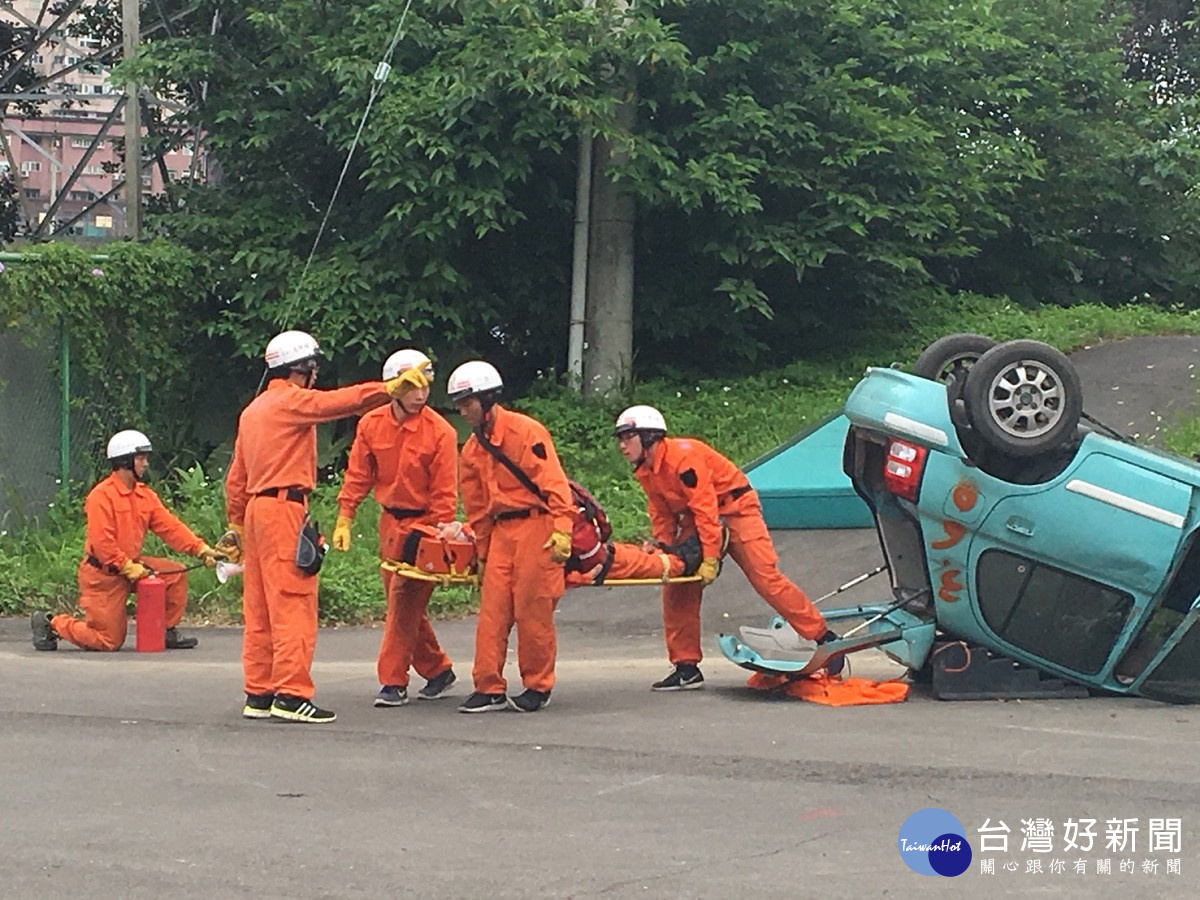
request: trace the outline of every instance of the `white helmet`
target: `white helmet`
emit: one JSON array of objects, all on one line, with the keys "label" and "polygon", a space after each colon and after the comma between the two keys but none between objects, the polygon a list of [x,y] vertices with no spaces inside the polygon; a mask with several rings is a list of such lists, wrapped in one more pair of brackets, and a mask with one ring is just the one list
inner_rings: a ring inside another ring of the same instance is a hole
[{"label": "white helmet", "polygon": [[447,383],[447,389],[450,401],[455,403],[473,396],[500,390],[504,386],[499,372],[490,364],[480,359],[463,363],[452,372]]},{"label": "white helmet", "polygon": [[613,436],[619,436],[631,432],[657,432],[659,436],[665,436],[667,428],[663,415],[656,408],[645,405],[638,405],[626,409],[618,416],[613,431]]},{"label": "white helmet", "polygon": [[267,343],[264,356],[267,369],[280,368],[314,359],[320,355],[320,348],[315,339],[304,331],[283,331]]},{"label": "white helmet", "polygon": [[405,371],[412,369],[419,369],[431,382],[435,374],[431,360],[421,351],[414,349],[402,349],[390,355],[383,366],[382,373],[383,380],[390,380]]},{"label": "white helmet", "polygon": [[111,437],[107,445],[107,459],[111,461],[140,454],[152,452],[152,445],[147,436],[138,430],[122,430]]}]

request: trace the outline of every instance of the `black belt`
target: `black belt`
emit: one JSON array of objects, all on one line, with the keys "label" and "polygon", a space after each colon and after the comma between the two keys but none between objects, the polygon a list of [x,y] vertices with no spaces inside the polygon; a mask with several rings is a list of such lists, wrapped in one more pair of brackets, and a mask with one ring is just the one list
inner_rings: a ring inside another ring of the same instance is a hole
[{"label": "black belt", "polygon": [[279,497],[286,494],[286,500],[298,503],[305,503],[308,492],[299,488],[293,487],[275,488],[260,492],[254,495],[260,497]]},{"label": "black belt", "polygon": [[725,494],[721,499],[731,501],[737,499],[753,490],[752,486],[748,484],[734,489]]},{"label": "black belt", "polygon": [[109,574],[115,575],[120,574],[120,570],[116,566],[102,564],[94,555],[88,554],[85,558],[85,562],[95,568]]},{"label": "black belt", "polygon": [[384,507],[385,511],[394,518],[401,521],[407,519],[419,517],[426,514],[427,510],[423,508],[419,509],[411,509],[391,507]]},{"label": "black belt", "polygon": [[523,509],[502,511],[493,516],[493,520],[497,522],[502,521],[528,518],[532,516],[547,514],[546,511],[540,508],[527,508]]}]

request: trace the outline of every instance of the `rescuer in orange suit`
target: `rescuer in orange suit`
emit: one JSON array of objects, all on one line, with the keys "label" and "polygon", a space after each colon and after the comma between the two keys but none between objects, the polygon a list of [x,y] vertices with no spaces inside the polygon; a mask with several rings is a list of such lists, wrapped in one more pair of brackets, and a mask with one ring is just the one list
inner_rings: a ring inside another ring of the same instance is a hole
[{"label": "rescuer in orange suit", "polygon": [[90,491],[85,502],[87,524],[84,556],[78,568],[79,605],[86,615],[83,621],[61,613],[52,618],[42,610],[31,614],[34,648],[45,651],[56,650],[59,637],[88,650],[115,651],[122,647],[127,633],[126,599],[137,581],[154,571],[164,580],[166,589],[165,622],[167,627],[165,645],[167,649],[191,649],[199,643],[195,637],[181,637],[176,629],[185,611],[188,578],[176,561],[140,555],[147,530],[157,535],[172,549],[198,558],[212,568],[220,555],[164,507],[160,498],[144,481],[152,445],[142,432],[125,429],[109,440],[106,454],[113,472]]},{"label": "rescuer in orange suit", "polygon": [[[402,543],[414,524],[437,525],[452,522],[457,510],[457,433],[451,424],[427,406],[429,386],[411,390],[388,405],[365,414],[358,423],[338,501],[339,515],[331,540],[334,550],[348,551],[351,541],[351,528],[358,506],[371,490],[383,511],[379,523],[379,554],[383,560],[400,558]],[[376,707],[398,707],[408,703],[409,668],[414,668],[427,682],[417,694],[422,699],[438,699],[457,680],[450,660],[441,647],[426,612],[435,583],[401,577],[384,568],[381,572],[387,604],[385,623],[377,663],[377,673],[381,688],[373,702]],[[416,368],[430,384],[434,376],[431,360],[415,348],[394,352],[383,365],[384,381]]]},{"label": "rescuer in orange suit", "polygon": [[[534,712],[548,705],[553,686],[556,655],[555,606],[565,590],[563,566],[571,553],[571,532],[575,514],[568,482],[547,429],[531,417],[506,409],[498,401],[503,383],[497,370],[485,361],[468,361],[457,368],[448,379],[448,396],[474,431],[462,449],[460,460],[460,487],[465,513],[475,535],[482,574],[481,602],[477,623],[473,673],[474,691],[458,709],[466,714],[511,708],[521,712]],[[525,691],[509,700],[503,672],[510,633],[515,623],[518,634],[518,665]]]},{"label": "rescuer in orange suit", "polygon": [[[623,456],[634,465],[634,474],[646,494],[653,535],[658,542],[671,543],[696,533],[701,545],[703,559],[697,571],[701,582],[663,586],[664,639],[674,671],[651,687],[657,691],[675,691],[699,688],[704,684],[701,672],[700,611],[703,588],[717,577],[724,538],[722,522],[728,527],[728,553],[745,574],[755,591],[801,636],[822,644],[837,638],[805,593],[778,570],[778,559],[763,517],[760,503],[745,474],[736,465],[707,444],[692,438],[669,438],[662,413],[650,406],[634,406],[621,413],[613,430]],[[829,674],[839,674],[844,660],[838,655],[828,665]]]},{"label": "rescuer in orange suit", "polygon": [[313,390],[319,367],[320,350],[316,341],[303,331],[286,331],[272,338],[265,349],[265,387],[240,414],[232,461],[226,479],[226,510],[230,525],[217,547],[235,562],[243,561],[243,663],[246,699],[242,715],[248,718],[274,718],[307,723],[332,723],[336,714],[313,704],[314,687],[310,673],[318,626],[318,578],[299,567],[299,541],[307,520],[307,498],[316,483],[316,425],[373,409],[410,389],[426,386],[423,374],[414,369],[386,382],[370,382],[329,390]]}]

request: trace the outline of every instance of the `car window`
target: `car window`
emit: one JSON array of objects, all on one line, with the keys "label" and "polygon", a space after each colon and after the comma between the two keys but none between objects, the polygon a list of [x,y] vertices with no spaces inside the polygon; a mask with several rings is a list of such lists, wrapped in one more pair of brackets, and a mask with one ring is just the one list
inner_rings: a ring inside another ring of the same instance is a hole
[{"label": "car window", "polygon": [[976,591],[980,612],[989,628],[999,637],[1016,647],[1075,671],[1093,675],[1102,669],[1123,629],[1133,604],[1132,596],[1108,586],[1005,551],[989,550],[980,555],[976,571]]},{"label": "car window", "polygon": [[1171,702],[1200,702],[1200,630],[1194,624],[1156,669],[1155,668],[1141,685],[1141,693],[1146,697]]}]

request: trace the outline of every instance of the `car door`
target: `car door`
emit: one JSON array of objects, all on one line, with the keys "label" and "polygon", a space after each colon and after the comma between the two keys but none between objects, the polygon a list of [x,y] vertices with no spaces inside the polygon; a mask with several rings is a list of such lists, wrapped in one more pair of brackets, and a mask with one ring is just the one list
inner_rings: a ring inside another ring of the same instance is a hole
[{"label": "car door", "polygon": [[972,611],[979,626],[997,642],[998,649],[1029,661],[1045,661],[1087,676],[1100,676],[1113,652],[1133,630],[1128,627],[1166,580],[1179,549],[1191,500],[1190,486],[1105,451],[1082,453],[1076,464],[1051,484],[1025,489],[1018,487],[994,504],[974,536],[969,553]]}]

